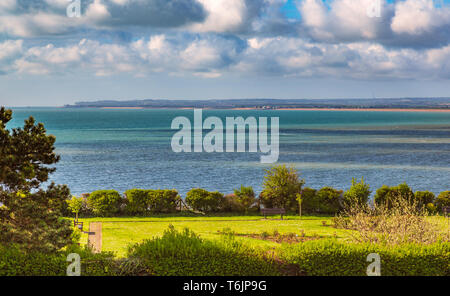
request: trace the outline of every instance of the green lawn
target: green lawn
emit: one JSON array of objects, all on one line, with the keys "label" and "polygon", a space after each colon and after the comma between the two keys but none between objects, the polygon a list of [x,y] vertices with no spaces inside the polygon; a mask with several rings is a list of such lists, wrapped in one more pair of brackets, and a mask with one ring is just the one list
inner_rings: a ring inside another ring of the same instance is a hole
[{"label": "green lawn", "polygon": [[[117,257],[125,257],[128,244],[134,243],[160,235],[172,224],[175,228],[180,230],[186,227],[190,229],[205,238],[212,239],[216,239],[220,237],[218,231],[228,228],[238,234],[259,234],[263,232],[267,232],[271,233],[275,230],[282,234],[287,233],[295,233],[300,235],[303,231],[306,237],[337,237],[338,240],[345,240],[351,237],[349,230],[336,229],[331,226],[331,217],[311,216],[305,216],[301,219],[297,216],[285,216],[284,220],[280,220],[278,216],[273,216],[266,220],[257,215],[240,216],[236,215],[226,216],[222,215],[212,216],[197,216],[178,214],[173,215],[163,215],[151,217],[122,217],[100,218],[89,218],[79,219],[85,223],[85,231],[89,230],[89,222],[102,222],[103,240],[103,251],[114,251]],[[266,240],[237,236],[237,238],[254,247],[276,247],[281,245],[275,242]],[[430,221],[439,225],[443,231],[448,231],[448,223],[447,219],[441,216],[429,217]],[[83,234],[81,241],[82,245],[87,243],[87,235]],[[326,221],[326,225],[323,225],[323,221]]]},{"label": "green lawn", "polygon": [[[85,223],[85,231],[88,230],[88,226],[89,222],[102,222],[103,242],[103,251],[114,251],[118,257],[122,257],[126,255],[127,245],[161,235],[168,227],[171,224],[177,229],[189,228],[198,234],[205,238],[217,239],[219,236],[218,231],[228,228],[239,234],[259,234],[265,231],[271,233],[276,230],[280,233],[295,233],[300,235],[303,231],[306,237],[314,236],[325,237],[332,237],[336,236],[339,239],[344,239],[349,237],[347,230],[334,229],[331,225],[331,217],[304,216],[300,221],[299,216],[285,216],[282,221],[277,215],[266,220],[259,216],[227,216],[199,217],[161,216],[159,217],[123,217],[79,219]],[[265,240],[242,237],[237,238],[256,247],[275,247],[279,245],[278,243]],[[83,245],[87,242],[87,236],[85,233],[80,240]],[[326,221],[325,227],[322,221]]]}]

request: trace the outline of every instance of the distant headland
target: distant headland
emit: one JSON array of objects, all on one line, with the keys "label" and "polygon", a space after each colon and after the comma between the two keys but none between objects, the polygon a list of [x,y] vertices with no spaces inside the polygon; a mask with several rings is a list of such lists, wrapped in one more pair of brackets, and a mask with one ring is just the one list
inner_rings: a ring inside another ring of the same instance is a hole
[{"label": "distant headland", "polygon": [[450,97],[444,98],[387,98],[365,99],[254,99],[235,99],[213,100],[181,100],[159,99],[131,100],[126,101],[114,100],[107,100],[87,102],[77,102],[72,105],[65,105],[66,108],[95,108],[118,109],[160,109],[164,108],[183,109],[199,108],[206,109],[234,109],[265,110],[340,110],[344,111],[359,110],[388,111],[450,111]]}]

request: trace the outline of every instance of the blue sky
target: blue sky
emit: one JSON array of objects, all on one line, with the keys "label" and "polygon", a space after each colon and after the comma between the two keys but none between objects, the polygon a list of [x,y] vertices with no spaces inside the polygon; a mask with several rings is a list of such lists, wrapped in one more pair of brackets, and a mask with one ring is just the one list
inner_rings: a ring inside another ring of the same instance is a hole
[{"label": "blue sky", "polygon": [[0,105],[17,106],[30,106],[63,105],[83,100],[164,98],[175,99],[280,98],[329,98],[450,96],[450,0],[411,0],[391,1],[373,0],[81,0],[81,17],[68,17],[65,10],[70,3],[66,0],[1,0],[0,5]]}]

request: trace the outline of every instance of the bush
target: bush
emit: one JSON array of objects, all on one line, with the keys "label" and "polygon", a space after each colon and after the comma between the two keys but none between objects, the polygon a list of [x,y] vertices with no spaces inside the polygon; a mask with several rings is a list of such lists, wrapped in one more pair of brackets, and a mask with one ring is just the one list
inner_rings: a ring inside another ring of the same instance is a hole
[{"label": "bush", "polygon": [[439,212],[443,212],[444,207],[449,207],[450,205],[450,191],[443,191],[445,192],[441,192],[436,199],[435,203],[436,207]]},{"label": "bush", "polygon": [[225,235],[222,240],[204,240],[188,229],[178,232],[172,226],[159,238],[154,238],[132,246],[128,249],[128,256],[132,259],[140,260],[149,274],[160,276],[231,276],[235,275],[244,276],[277,275],[279,274],[276,267],[273,262],[254,249],[249,248],[234,240],[232,235]]},{"label": "bush", "polygon": [[120,207],[122,203],[122,198],[118,192],[114,190],[100,190],[91,193],[87,199],[88,205],[94,214],[100,216],[112,216],[116,214],[120,211]]},{"label": "bush", "polygon": [[361,180],[358,184],[354,178],[352,180],[352,185],[349,190],[344,193],[343,204],[347,206],[351,205],[352,204],[362,204],[360,205],[366,204],[371,193],[369,184],[364,183],[364,178],[361,178]]},{"label": "bush", "polygon": [[356,241],[370,243],[380,243],[388,245],[396,245],[408,243],[429,244],[449,240],[449,234],[441,231],[439,226],[427,219],[428,211],[423,207],[419,207],[416,200],[410,201],[401,198],[393,200],[390,206],[384,204],[371,206],[367,205],[355,205],[345,209],[340,220],[333,221],[337,227],[341,226],[356,230],[350,233]]},{"label": "bush", "polygon": [[222,207],[222,211],[227,212],[245,212],[246,209],[244,207],[240,202],[238,197],[234,194],[228,194],[224,196],[224,206]]},{"label": "bush", "polygon": [[333,188],[329,187],[324,187],[316,192],[314,200],[314,207],[319,213],[326,214],[335,214],[339,212],[341,207],[340,204],[340,200],[343,193],[342,190],[337,190]]},{"label": "bush", "polygon": [[376,253],[380,255],[381,261],[381,276],[450,276],[450,244],[446,243],[438,243],[431,245],[423,245],[411,244],[392,247],[368,243],[362,244],[339,242],[335,240],[318,240],[316,241],[310,241],[298,244],[283,245],[279,252],[278,256],[288,264],[293,264],[298,267],[301,273],[311,276],[365,276],[367,268],[370,263],[366,261],[367,257],[370,253]]},{"label": "bush", "polygon": [[434,202],[435,198],[435,194],[429,191],[418,191],[414,193],[414,197],[418,205],[418,206],[422,207],[423,206],[427,207],[427,205]]},{"label": "bush", "polygon": [[301,196],[302,202],[302,212],[308,213],[311,214],[316,212],[315,203],[315,199],[317,190],[307,187],[302,190]]},{"label": "bush", "polygon": [[193,210],[200,211],[206,213],[214,212],[218,212],[224,209],[226,205],[225,204],[225,200],[223,194],[219,192],[209,192],[203,189],[197,188],[191,190],[187,193],[185,201],[187,205],[191,207]]},{"label": "bush", "polygon": [[179,203],[181,199],[176,190],[151,190],[133,189],[131,190],[127,190],[125,193],[127,200],[126,212],[130,214],[137,215],[141,215],[151,213],[166,213],[175,212]]},{"label": "bush", "polygon": [[252,187],[249,187],[241,186],[240,190],[236,189],[234,191],[234,195],[236,196],[236,200],[239,205],[243,208],[245,212],[249,212],[248,211],[255,202],[255,195],[254,191]]},{"label": "bush", "polygon": [[33,251],[31,252],[23,252],[17,246],[13,245],[4,246],[0,245],[0,276],[65,276],[70,262],[67,262],[67,255],[71,253],[76,253],[80,255],[81,259],[81,276],[96,276],[115,275],[117,272],[116,264],[113,259],[113,254],[105,252],[97,254],[92,253],[89,249],[76,246],[67,247],[67,250],[53,253],[45,253]]},{"label": "bush", "polygon": [[410,187],[405,183],[395,186],[391,187],[384,185],[376,191],[374,198],[374,202],[378,205],[382,205],[383,204],[390,208],[393,202],[399,199],[404,199],[409,201],[413,201],[414,194]]}]

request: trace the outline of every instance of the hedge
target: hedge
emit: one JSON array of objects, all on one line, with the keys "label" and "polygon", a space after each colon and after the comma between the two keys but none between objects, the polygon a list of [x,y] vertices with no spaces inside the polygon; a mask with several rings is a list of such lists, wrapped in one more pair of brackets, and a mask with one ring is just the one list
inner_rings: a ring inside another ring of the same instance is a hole
[{"label": "hedge", "polygon": [[278,254],[279,258],[283,260],[288,264],[292,264],[298,267],[301,273],[313,276],[365,276],[367,268],[370,263],[366,261],[367,257],[370,253],[376,253],[380,255],[381,261],[381,276],[450,276],[450,243],[438,243],[431,245],[414,245],[414,244],[394,246],[386,246],[371,244],[360,244],[345,242],[339,242],[334,239],[311,241],[299,244],[291,245],[283,245]]},{"label": "hedge", "polygon": [[150,213],[168,213],[177,211],[177,206],[181,200],[180,196],[176,190],[150,190],[136,189],[132,189],[125,192],[126,200],[126,212],[129,214],[138,215],[142,215]]},{"label": "hedge", "polygon": [[227,207],[225,198],[222,193],[218,192],[210,192],[206,190],[197,188],[191,190],[187,193],[185,201],[187,205],[189,205],[192,209],[206,213],[223,211]]},{"label": "hedge", "polygon": [[122,197],[117,191],[113,190],[100,190],[92,192],[87,199],[87,203],[89,207],[93,212],[95,214],[99,216],[111,216],[116,214],[120,211],[120,207],[122,203]]},{"label": "hedge", "polygon": [[267,258],[261,253],[234,240],[232,236],[227,236],[222,240],[206,240],[201,238],[187,228],[180,232],[171,227],[160,238],[154,238],[132,246],[128,249],[128,255],[130,259],[134,259],[139,261],[145,266],[145,270],[150,274],[160,276],[247,276],[280,275],[279,271],[271,259]]},{"label": "hedge", "polygon": [[70,263],[66,261],[68,254],[73,253],[79,254],[81,258],[81,276],[98,276],[117,275],[116,263],[113,258],[113,254],[108,252],[104,252],[97,254],[93,254],[90,250],[76,246],[68,248],[64,251],[53,253],[30,252],[26,253],[20,250],[16,246],[12,245],[6,246],[0,245],[0,276],[66,276],[67,268]]}]

